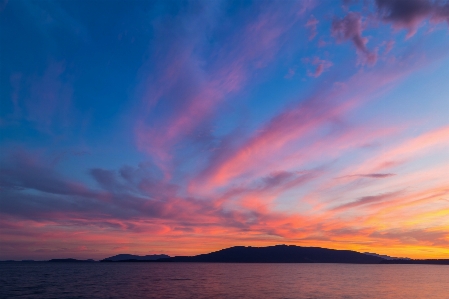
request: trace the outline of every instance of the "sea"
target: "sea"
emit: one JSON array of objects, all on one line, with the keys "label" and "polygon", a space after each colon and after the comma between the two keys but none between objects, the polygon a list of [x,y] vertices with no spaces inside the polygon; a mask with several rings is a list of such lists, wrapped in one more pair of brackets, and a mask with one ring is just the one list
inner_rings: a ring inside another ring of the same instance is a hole
[{"label": "sea", "polygon": [[97,262],[85,263],[13,262],[1,262],[0,267],[0,298],[145,298],[288,298],[311,299],[449,299],[449,266],[441,265],[369,265],[347,264],[271,264],[193,263],[103,263]]}]

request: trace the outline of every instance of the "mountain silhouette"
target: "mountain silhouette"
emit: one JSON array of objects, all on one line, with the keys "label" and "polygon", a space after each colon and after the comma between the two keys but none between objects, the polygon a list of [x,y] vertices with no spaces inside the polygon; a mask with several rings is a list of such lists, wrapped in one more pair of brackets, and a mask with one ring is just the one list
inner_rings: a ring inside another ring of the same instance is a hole
[{"label": "mountain silhouette", "polygon": [[143,256],[127,254],[119,254],[114,256],[103,259],[102,261],[105,262],[112,261],[110,262],[125,261],[152,261],[163,258],[170,258],[170,256],[164,254],[156,255],[158,254],[152,255],[147,255]]},{"label": "mountain silhouette", "polygon": [[382,255],[374,253],[366,252],[364,252],[364,254],[380,257],[386,260],[411,260],[410,258],[398,257],[393,257],[386,255]]},{"label": "mountain silhouette", "polygon": [[442,265],[449,265],[449,259],[419,259],[415,260],[411,259],[394,259],[392,260],[384,260],[379,263],[384,264],[423,264]]},{"label": "mountain silhouette", "polygon": [[380,255],[369,253],[364,253],[348,250],[339,250],[316,247],[304,247],[293,245],[276,245],[265,247],[236,246],[209,253],[192,256],[181,256],[171,257],[163,254],[142,256],[127,254],[121,254],[101,260],[101,262],[189,262],[222,263],[338,263],[363,264],[449,264],[449,259],[442,259],[438,260],[434,259],[418,260],[414,260],[406,258],[394,258],[390,257],[386,258]]},{"label": "mountain silhouette", "polygon": [[82,260],[80,260],[72,258],[67,258],[63,259],[52,259],[47,262],[60,262],[69,263],[86,262],[96,262],[92,259]]},{"label": "mountain silhouette", "polygon": [[315,247],[303,247],[292,245],[278,245],[266,247],[253,247],[237,246],[206,254],[202,254],[195,256],[179,256],[170,258],[160,259],[157,262],[207,262],[230,263],[342,263],[365,264],[377,264],[384,260],[383,258],[348,250],[338,250]]}]

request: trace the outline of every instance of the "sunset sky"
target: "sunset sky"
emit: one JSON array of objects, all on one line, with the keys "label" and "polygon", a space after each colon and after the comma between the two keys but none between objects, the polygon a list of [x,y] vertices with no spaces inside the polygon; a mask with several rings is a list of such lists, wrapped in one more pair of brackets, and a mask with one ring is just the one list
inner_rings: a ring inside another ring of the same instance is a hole
[{"label": "sunset sky", "polygon": [[288,244],[352,250],[415,258],[449,258],[449,1],[414,0],[278,1],[1,1],[0,5],[0,259],[101,258],[121,253],[142,254],[196,255],[236,245],[257,246]]}]

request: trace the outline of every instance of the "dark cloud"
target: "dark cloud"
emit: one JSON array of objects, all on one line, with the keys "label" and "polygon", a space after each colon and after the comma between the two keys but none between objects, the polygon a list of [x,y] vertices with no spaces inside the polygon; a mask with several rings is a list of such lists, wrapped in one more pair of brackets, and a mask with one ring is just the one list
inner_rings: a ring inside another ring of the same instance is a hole
[{"label": "dark cloud", "polygon": [[105,170],[103,169],[96,168],[90,170],[90,173],[99,185],[103,188],[107,190],[118,190],[122,189],[122,185],[118,182],[116,174],[114,171]]},{"label": "dark cloud", "polygon": [[2,190],[34,190],[52,194],[69,195],[81,195],[79,196],[91,195],[90,191],[81,184],[77,182],[70,181],[65,179],[61,175],[57,173],[50,167],[41,162],[38,157],[34,157],[20,150],[18,150],[0,165],[0,185]]},{"label": "dark cloud", "polygon": [[434,13],[432,17],[432,21],[439,22],[447,22],[449,25],[449,1],[445,2],[447,3],[441,3],[434,11]]},{"label": "dark cloud", "polygon": [[179,186],[173,183],[165,182],[152,165],[145,163],[141,163],[138,167],[134,167],[127,165],[121,167],[118,171],[114,170],[109,170],[98,168],[91,169],[89,172],[102,189],[115,194],[132,194],[160,200],[169,198],[178,197]]},{"label": "dark cloud", "polygon": [[[92,189],[80,183],[71,182],[53,168],[44,165],[44,161],[28,152],[20,151],[2,162],[0,170],[0,215],[15,219],[23,219],[41,222],[51,222],[66,226],[93,226],[120,230],[145,231],[141,226],[134,223],[134,221],[149,221],[156,222],[161,220],[183,228],[189,227],[220,226],[231,227],[241,230],[248,230],[250,226],[267,216],[251,210],[240,211],[225,209],[215,200],[184,196],[178,186],[157,178],[148,166],[143,164],[138,167],[124,166],[119,171],[97,168],[89,170],[100,189]],[[291,184],[300,180],[301,174],[277,173],[265,179],[259,188],[273,188],[278,185]],[[1,223],[2,227],[10,227],[9,222]]]},{"label": "dark cloud", "polygon": [[363,57],[364,61],[369,65],[374,65],[377,60],[377,55],[375,52],[371,52],[366,46],[368,39],[362,36],[363,27],[362,26],[362,19],[360,13],[350,12],[342,19],[335,19],[332,24],[332,34],[338,41],[342,41],[349,40],[353,43],[356,48],[358,53]]},{"label": "dark cloud", "polygon": [[380,17],[383,21],[390,22],[397,28],[403,28],[409,30],[408,37],[412,36],[416,31],[420,23],[426,19],[429,18],[436,22],[440,22],[445,21],[449,23],[449,1],[415,0],[376,0],[376,3]]}]

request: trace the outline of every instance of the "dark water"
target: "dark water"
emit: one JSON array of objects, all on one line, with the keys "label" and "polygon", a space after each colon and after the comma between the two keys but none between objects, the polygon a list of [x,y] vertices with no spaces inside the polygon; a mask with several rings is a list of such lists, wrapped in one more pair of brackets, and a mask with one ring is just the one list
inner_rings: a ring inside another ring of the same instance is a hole
[{"label": "dark water", "polygon": [[78,264],[57,263],[0,263],[0,298],[7,298],[285,298],[376,299],[449,299],[449,266],[423,265],[360,265],[338,264],[223,264],[189,263],[87,263]]}]

